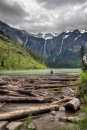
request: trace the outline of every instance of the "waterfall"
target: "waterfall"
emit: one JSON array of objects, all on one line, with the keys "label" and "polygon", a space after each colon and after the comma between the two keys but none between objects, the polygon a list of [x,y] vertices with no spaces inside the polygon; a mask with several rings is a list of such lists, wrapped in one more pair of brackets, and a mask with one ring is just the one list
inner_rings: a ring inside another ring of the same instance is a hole
[{"label": "waterfall", "polygon": [[26,40],[24,46],[27,44],[28,40],[28,36],[27,35]]},{"label": "waterfall", "polygon": [[54,58],[53,61],[55,61],[55,58],[61,53],[63,46],[63,39],[61,45],[60,50]]},{"label": "waterfall", "polygon": [[44,52],[43,56],[45,56],[46,52],[46,43],[47,43],[45,39],[44,48]]}]

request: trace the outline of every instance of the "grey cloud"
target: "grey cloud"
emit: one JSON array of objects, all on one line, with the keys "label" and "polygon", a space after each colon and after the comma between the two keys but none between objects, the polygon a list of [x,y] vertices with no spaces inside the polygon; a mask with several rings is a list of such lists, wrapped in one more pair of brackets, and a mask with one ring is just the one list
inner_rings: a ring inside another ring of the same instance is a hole
[{"label": "grey cloud", "polygon": [[19,3],[20,2],[15,1],[11,2],[11,0],[0,0],[0,20],[2,20],[2,21],[7,23],[8,24],[14,27],[18,27],[20,29],[21,28],[20,23],[24,24],[24,20],[27,15],[29,16],[29,13],[26,13],[23,7],[24,6]]},{"label": "grey cloud", "polygon": [[[0,19],[8,24],[9,24],[14,27],[18,28],[22,30],[25,30],[32,33],[45,32],[60,32],[66,30],[73,30],[77,28],[78,29],[87,29],[87,2],[86,4],[87,0],[35,0],[38,2],[34,3],[38,6],[34,6],[33,3],[34,0],[30,1],[32,0],[24,0],[25,3],[28,9],[26,14],[26,12],[22,4],[20,3],[22,0],[14,0],[13,4],[12,2],[11,4],[11,0],[0,0]],[[30,2],[29,4],[27,3]]]},{"label": "grey cloud", "polygon": [[27,14],[23,8],[20,4],[21,3],[19,3],[15,1],[12,3],[10,2],[12,1],[4,0],[0,0],[0,13],[2,13],[2,15],[5,15],[3,17],[7,16],[11,16],[15,17],[13,16],[18,17],[22,17],[26,15],[27,15]]},{"label": "grey cloud", "polygon": [[[87,29],[87,12],[84,12],[84,11],[86,8],[81,7],[81,8],[75,11],[74,10],[70,12],[70,10],[68,10],[64,13],[65,12],[61,11],[59,16],[55,23],[55,27],[57,27],[59,31],[69,30],[80,29]],[[70,15],[68,15],[69,12]],[[59,18],[59,22],[58,20]]]},{"label": "grey cloud", "polygon": [[[78,4],[82,4],[86,2],[87,2],[87,0],[35,0],[42,5],[44,7],[48,9],[52,9],[61,8],[63,6],[65,6],[70,5],[70,6]],[[67,8],[67,7],[66,6],[66,8]]]}]

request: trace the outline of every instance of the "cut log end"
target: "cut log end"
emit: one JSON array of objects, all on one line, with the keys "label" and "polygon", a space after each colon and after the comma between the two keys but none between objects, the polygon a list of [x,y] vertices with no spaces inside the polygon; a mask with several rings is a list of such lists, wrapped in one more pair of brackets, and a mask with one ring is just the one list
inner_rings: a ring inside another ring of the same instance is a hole
[{"label": "cut log end", "polygon": [[75,111],[79,109],[81,104],[79,99],[77,98],[73,98],[72,100],[67,103],[65,107],[66,109],[67,111],[67,109],[71,111]]}]

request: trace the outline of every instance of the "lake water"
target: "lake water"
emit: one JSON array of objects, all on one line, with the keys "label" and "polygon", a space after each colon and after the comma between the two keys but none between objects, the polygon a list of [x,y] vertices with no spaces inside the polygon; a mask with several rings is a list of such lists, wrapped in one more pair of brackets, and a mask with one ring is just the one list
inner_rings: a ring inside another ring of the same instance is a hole
[{"label": "lake water", "polygon": [[53,71],[53,73],[61,74],[65,73],[69,73],[72,72],[70,73],[75,72],[81,72],[81,69],[79,69],[75,68],[75,69],[51,69],[37,70],[12,70],[4,71],[0,71],[0,74],[3,75],[17,76],[25,76],[32,75],[30,76],[37,75],[50,75],[51,73],[50,74],[51,70]]}]

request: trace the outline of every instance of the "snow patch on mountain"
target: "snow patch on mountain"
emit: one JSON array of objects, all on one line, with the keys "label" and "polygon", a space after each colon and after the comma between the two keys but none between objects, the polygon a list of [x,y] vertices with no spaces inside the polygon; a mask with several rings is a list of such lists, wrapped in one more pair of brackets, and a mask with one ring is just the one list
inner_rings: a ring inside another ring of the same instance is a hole
[{"label": "snow patch on mountain", "polygon": [[62,38],[65,39],[70,35],[66,35]]},{"label": "snow patch on mountain", "polygon": [[46,39],[44,40],[51,39],[58,36],[58,33],[47,33],[45,34],[40,33],[33,35],[36,37]]},{"label": "snow patch on mountain", "polygon": [[87,32],[87,30],[80,30],[80,32],[81,34]]}]

